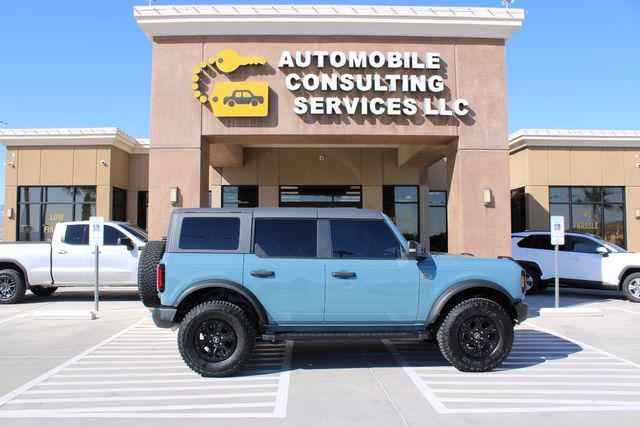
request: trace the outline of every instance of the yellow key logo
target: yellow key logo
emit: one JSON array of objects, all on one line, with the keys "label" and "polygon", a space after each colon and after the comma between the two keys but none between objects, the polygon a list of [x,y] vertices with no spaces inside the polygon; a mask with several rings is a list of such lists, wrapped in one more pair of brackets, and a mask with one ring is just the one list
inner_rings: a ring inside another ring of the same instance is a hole
[{"label": "yellow key logo", "polygon": [[207,97],[208,83],[207,74],[210,67],[217,67],[221,73],[230,73],[245,65],[262,65],[266,63],[265,57],[242,57],[234,49],[224,49],[216,57],[212,57],[207,61],[201,61],[198,67],[194,68],[191,88],[196,99],[203,104],[209,103],[214,117],[266,117],[268,113],[268,102],[269,88],[267,82],[219,82],[214,85],[211,94]]},{"label": "yellow key logo", "polygon": [[264,82],[218,82],[214,87],[209,98],[209,102],[214,116],[219,117],[264,117],[268,115],[268,98],[269,92],[268,83]]}]

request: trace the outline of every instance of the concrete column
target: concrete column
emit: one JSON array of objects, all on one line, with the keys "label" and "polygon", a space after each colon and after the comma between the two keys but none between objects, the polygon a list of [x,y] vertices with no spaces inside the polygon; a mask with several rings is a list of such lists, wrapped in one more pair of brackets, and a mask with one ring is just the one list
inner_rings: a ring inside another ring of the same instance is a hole
[{"label": "concrete column", "polygon": [[[201,136],[202,106],[193,96],[190,86],[193,69],[203,58],[203,37],[156,37],[153,42],[150,138],[151,146],[149,157],[149,193],[148,230],[151,239],[159,239],[167,233],[169,215],[173,207],[201,207],[208,205],[209,173],[208,143],[203,143]],[[179,187],[179,199],[175,206],[170,205],[170,187]]]},{"label": "concrete column", "polygon": [[[492,257],[511,254],[510,237],[510,198],[508,172],[508,152],[504,150],[492,150],[472,149],[460,150],[452,149],[447,158],[447,165],[449,182],[448,197],[448,242],[449,252],[455,253],[468,252],[480,257]],[[485,206],[483,199],[483,189],[490,189],[492,194],[491,202]]]}]

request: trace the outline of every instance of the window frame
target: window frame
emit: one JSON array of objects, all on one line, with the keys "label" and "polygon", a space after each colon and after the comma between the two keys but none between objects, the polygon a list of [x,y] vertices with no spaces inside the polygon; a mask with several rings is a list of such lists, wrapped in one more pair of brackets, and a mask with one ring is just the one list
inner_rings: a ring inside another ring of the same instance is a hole
[{"label": "window frame", "polygon": [[[320,219],[312,217],[259,217],[252,220],[251,245],[251,253],[261,259],[289,259],[293,260],[298,259],[304,260],[315,259],[320,259],[322,245],[321,244],[321,234]],[[316,251],[315,256],[302,257],[284,256],[272,256],[259,254],[255,252],[256,244],[256,235],[255,230],[256,222],[262,220],[304,221],[314,221],[316,226]]]},{"label": "window frame", "polygon": [[[444,206],[436,205],[431,205],[429,198],[428,197],[427,204],[427,218],[429,218],[431,208],[440,208],[444,209],[445,215],[446,245],[446,249],[443,253],[448,253],[448,230],[448,190],[429,190],[429,194],[433,192],[434,193],[443,193],[445,197],[445,202]],[[430,234],[424,237],[429,240],[429,252],[432,252],[433,250],[431,246],[431,236]],[[428,229],[427,233],[430,233]],[[426,227],[428,228],[428,223]]]},{"label": "window frame", "polygon": [[[186,212],[172,215],[168,235],[166,253],[191,253],[242,254],[251,253],[250,248],[252,237],[252,214],[247,212]],[[238,218],[240,222],[238,248],[234,250],[193,249],[184,249],[179,247],[180,233],[182,228],[182,224],[185,218],[199,218],[203,217],[208,218]]]},{"label": "window frame", "polygon": [[[623,235],[623,240],[622,244],[615,242],[610,242],[625,249],[628,243],[628,234],[626,212],[627,207],[626,200],[626,186],[561,186],[555,185],[548,188],[549,202],[549,211],[550,215],[553,206],[567,206],[569,210],[568,216],[569,224],[565,224],[567,232],[581,233],[585,234],[593,234],[580,230],[573,229],[573,217],[574,205],[597,205],[601,216],[601,235],[593,235],[607,243],[605,233],[606,228],[605,217],[605,208],[607,205],[622,206],[623,213],[622,217]],[[586,188],[596,188],[600,190],[600,200],[596,202],[591,201],[577,202],[573,202],[573,191],[576,189],[583,189]],[[604,190],[609,188],[621,190],[622,202],[612,202],[606,203],[604,200]],[[564,202],[551,202],[551,192],[555,189],[568,189],[568,201]]]},{"label": "window frame", "polygon": [[[72,222],[84,220],[76,216],[76,211],[77,207],[85,205],[91,205],[94,216],[97,208],[97,186],[93,185],[49,185],[45,186],[39,185],[23,185],[17,186],[16,197],[16,241],[45,241],[49,240],[46,235],[45,228],[47,221],[45,215],[45,206],[52,205],[60,205],[71,206],[71,216],[68,220],[55,222],[56,224],[60,222]],[[37,214],[39,219],[39,228],[37,232],[40,236],[40,240],[26,240],[20,239],[21,233],[20,227],[22,225],[20,220],[22,209],[27,205],[38,208]],[[48,202],[48,192],[50,188],[63,188],[72,189],[71,202],[57,201]],[[26,202],[21,200],[21,195],[22,189],[40,189],[40,195],[39,200]],[[93,202],[89,202],[77,199],[80,188],[92,190],[95,198]],[[53,233],[51,232],[51,238]]]},{"label": "window frame", "polygon": [[[382,187],[383,197],[382,201],[383,211],[386,215],[390,217],[396,226],[397,228],[397,223],[393,219],[395,215],[393,217],[386,212],[385,211],[385,204],[393,204],[394,214],[396,209],[395,206],[398,205],[415,205],[417,213],[416,221],[417,225],[416,235],[416,239],[406,239],[409,240],[413,240],[420,241],[421,231],[421,223],[420,219],[421,215],[421,208],[420,185],[383,185]],[[395,200],[395,188],[415,188],[416,192],[416,202],[399,202]],[[385,202],[384,197],[385,192],[385,188],[390,188],[393,192],[393,200],[390,202]],[[429,207],[427,205],[427,210]]]},{"label": "window frame", "polygon": [[[366,218],[326,218],[325,220],[327,224],[328,246],[328,259],[340,260],[344,261],[353,260],[380,260],[395,261],[401,259],[408,259],[403,246],[401,242],[384,219]],[[397,243],[400,250],[399,255],[393,258],[373,257],[351,257],[345,258],[335,257],[333,254],[333,241],[331,227],[331,221],[346,221],[379,222],[383,223],[386,228],[393,238],[396,243]]]}]

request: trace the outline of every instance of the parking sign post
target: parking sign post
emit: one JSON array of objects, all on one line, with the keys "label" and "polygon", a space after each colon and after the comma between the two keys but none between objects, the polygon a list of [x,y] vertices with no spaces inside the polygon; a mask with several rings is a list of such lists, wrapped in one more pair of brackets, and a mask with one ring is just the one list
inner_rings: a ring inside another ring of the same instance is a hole
[{"label": "parking sign post", "polygon": [[565,244],[564,229],[564,216],[550,216],[551,230],[551,243],[554,247],[555,281],[555,308],[559,308],[559,246]]},{"label": "parking sign post", "polygon": [[94,303],[94,310],[99,312],[99,259],[100,247],[103,246],[104,238],[104,221],[103,217],[90,217],[89,224],[89,246],[94,248],[95,254],[95,280]]}]

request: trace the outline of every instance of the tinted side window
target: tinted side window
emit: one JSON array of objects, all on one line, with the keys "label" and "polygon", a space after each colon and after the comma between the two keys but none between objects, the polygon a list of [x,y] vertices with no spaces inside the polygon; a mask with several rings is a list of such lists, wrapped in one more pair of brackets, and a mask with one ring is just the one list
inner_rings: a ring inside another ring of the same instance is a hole
[{"label": "tinted side window", "polygon": [[238,250],[240,222],[239,218],[221,217],[188,217],[183,219],[179,239],[179,249],[212,250]]},{"label": "tinted side window", "polygon": [[537,248],[536,245],[536,239],[534,239],[538,236],[532,235],[531,235],[524,238],[517,243],[517,246],[522,248],[533,249]]},{"label": "tinted side window", "polygon": [[110,226],[105,226],[104,229],[104,245],[117,245],[118,243],[117,242],[118,238],[122,238],[126,237],[126,235],[115,228]]},{"label": "tinted side window", "polygon": [[317,249],[317,220],[295,219],[256,219],[254,232],[255,234],[255,253],[260,256],[275,257],[316,257]]},{"label": "tinted side window", "polygon": [[67,225],[64,238],[64,243],[72,245],[88,245],[88,225]]},{"label": "tinted side window", "polygon": [[586,238],[576,237],[571,237],[572,245],[572,252],[584,253],[597,254],[596,249],[600,246],[598,243]]},{"label": "tinted side window", "polygon": [[385,222],[381,220],[331,220],[330,223],[333,257],[338,258],[372,258],[393,259],[401,257],[401,246]]}]

